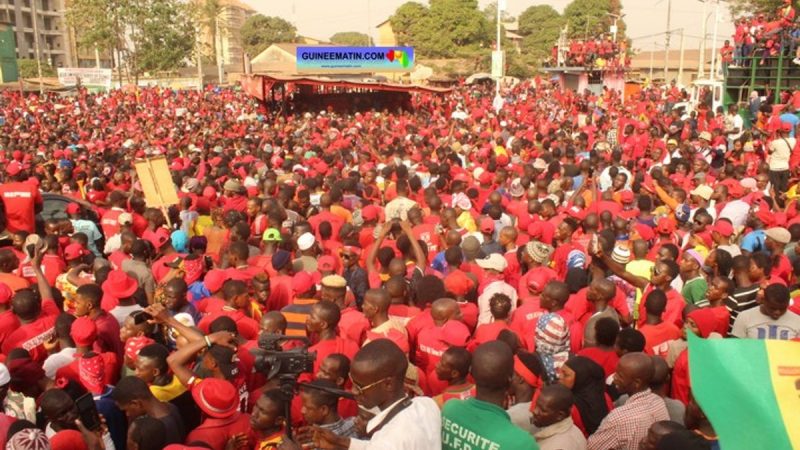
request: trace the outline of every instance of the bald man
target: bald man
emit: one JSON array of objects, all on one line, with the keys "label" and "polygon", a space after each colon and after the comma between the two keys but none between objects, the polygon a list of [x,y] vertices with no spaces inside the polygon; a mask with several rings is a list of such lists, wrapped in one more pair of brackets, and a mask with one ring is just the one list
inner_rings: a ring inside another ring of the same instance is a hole
[{"label": "bald man", "polygon": [[446,249],[460,247],[462,240],[461,234],[456,230],[449,230],[444,236],[444,249],[436,254],[431,264],[432,268],[445,274],[448,269],[448,265],[445,256]]},{"label": "bald man", "polygon": [[507,396],[514,370],[514,358],[511,348],[502,341],[492,341],[481,345],[474,351],[471,371],[476,387],[475,397],[464,400],[451,400],[444,405],[442,412],[442,450],[459,450],[467,448],[491,448],[501,450],[534,450],[539,448],[532,436],[527,432],[513,425],[505,407]]},{"label": "bald man", "polygon": [[465,324],[460,321],[461,313],[457,302],[453,299],[443,298],[433,302],[431,309],[431,316],[435,325],[424,329],[418,334],[415,351],[415,363],[419,369],[426,373],[430,386],[430,395],[439,395],[448,385],[435,377],[435,368],[443,353],[451,346],[465,347],[470,336],[469,330]]},{"label": "bald man", "polygon": [[630,396],[629,400],[622,406],[611,411],[601,423],[596,432],[589,437],[587,446],[588,450],[602,450],[615,449],[638,450],[640,442],[644,440],[651,425],[658,421],[670,419],[663,399],[650,390],[650,385],[654,378],[655,372],[655,367],[650,356],[642,352],[626,353],[619,361],[613,382],[618,391]]},{"label": "bald man", "polygon": [[387,289],[371,289],[366,292],[364,299],[363,312],[365,317],[369,320],[371,328],[366,331],[364,342],[365,344],[377,339],[385,338],[391,340],[397,344],[405,353],[409,353],[409,344],[407,331],[402,321],[389,316],[389,309],[392,299]]},{"label": "bald man", "polygon": [[541,450],[586,450],[586,439],[581,431],[574,423],[571,417],[571,409],[574,403],[573,392],[561,384],[553,384],[542,388],[538,397],[533,413],[532,423],[535,427],[533,434]]},{"label": "bald man", "polygon": [[616,295],[616,285],[611,281],[605,278],[593,281],[589,286],[586,295],[587,300],[594,305],[594,312],[586,322],[584,328],[583,348],[597,346],[595,327],[598,320],[607,317],[612,319],[619,324],[619,316],[615,310],[610,304]]},{"label": "bald man", "polygon": [[440,410],[430,397],[422,397],[408,398],[405,392],[404,382],[408,361],[405,355],[397,345],[386,339],[379,339],[364,346],[354,357],[350,374],[357,403],[367,409],[377,408],[380,412],[367,423],[366,431],[371,437],[368,441],[339,437],[330,430],[314,427],[313,444],[318,448],[345,448],[363,450],[374,448],[390,450],[417,449],[437,449],[441,447],[442,426]]}]

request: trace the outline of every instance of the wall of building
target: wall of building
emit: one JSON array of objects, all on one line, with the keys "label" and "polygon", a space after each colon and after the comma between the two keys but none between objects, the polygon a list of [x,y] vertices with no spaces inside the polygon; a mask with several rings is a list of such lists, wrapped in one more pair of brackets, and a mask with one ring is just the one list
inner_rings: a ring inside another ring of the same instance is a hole
[{"label": "wall of building", "polygon": [[0,4],[0,20],[11,24],[15,32],[17,47],[17,58],[36,59],[36,41],[34,31],[34,19],[39,32],[39,48],[41,60],[49,62],[53,67],[70,67],[72,56],[67,28],[65,22],[64,15],[65,11],[64,0],[7,0]]}]

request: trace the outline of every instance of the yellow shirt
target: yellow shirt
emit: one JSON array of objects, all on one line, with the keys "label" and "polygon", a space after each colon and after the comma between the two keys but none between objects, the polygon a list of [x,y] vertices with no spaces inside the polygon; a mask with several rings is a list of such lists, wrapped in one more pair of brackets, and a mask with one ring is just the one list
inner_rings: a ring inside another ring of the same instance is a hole
[{"label": "yellow shirt", "polygon": [[456,221],[459,226],[465,229],[469,232],[473,232],[477,231],[477,226],[474,219],[469,212],[465,211],[458,217]]},{"label": "yellow shirt", "polygon": [[204,236],[204,232],[206,228],[213,226],[213,221],[210,215],[200,215],[195,221],[193,229],[193,236]]},{"label": "yellow shirt", "polygon": [[168,402],[176,398],[188,390],[180,381],[177,377],[173,376],[172,380],[169,384],[164,386],[150,385],[150,389],[153,395],[159,400],[163,402]]},{"label": "yellow shirt", "polygon": [[[643,259],[641,260],[631,260],[626,266],[627,271],[635,275],[650,280],[652,267],[656,264],[652,261]],[[637,288],[636,293],[635,306],[632,312],[635,318],[638,313],[639,307],[643,293],[642,290]]]}]

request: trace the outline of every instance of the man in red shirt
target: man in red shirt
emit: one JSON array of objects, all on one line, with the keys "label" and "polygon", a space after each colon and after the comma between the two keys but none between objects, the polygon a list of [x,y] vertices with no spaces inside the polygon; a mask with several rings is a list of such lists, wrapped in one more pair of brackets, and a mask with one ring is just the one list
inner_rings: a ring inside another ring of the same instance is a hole
[{"label": "man in red shirt", "polygon": [[645,352],[651,355],[666,357],[669,348],[668,342],[672,340],[680,338],[682,332],[672,323],[663,321],[661,318],[667,305],[667,298],[663,291],[657,289],[651,291],[647,296],[645,300],[646,323],[638,329],[645,336]]},{"label": "man in red shirt", "polygon": [[431,309],[431,315],[434,325],[424,329],[418,334],[415,351],[415,362],[418,368],[426,374],[431,386],[431,390],[434,395],[440,393],[445,386],[442,382],[437,383],[433,374],[435,367],[445,350],[452,346],[466,346],[470,334],[468,329],[460,320],[460,309],[456,301],[452,299],[443,298],[433,302]]},{"label": "man in red shirt", "polygon": [[25,181],[28,177],[19,162],[13,161],[6,167],[6,172],[11,181],[0,185],[0,197],[4,203],[7,223],[7,228],[9,232],[24,231],[31,233],[35,232],[35,214],[42,210],[43,202],[38,187]]},{"label": "man in red shirt", "polygon": [[12,300],[12,311],[22,325],[9,334],[7,338],[3,341],[1,349],[3,354],[7,356],[12,349],[23,348],[29,352],[32,359],[41,364],[47,358],[47,353],[44,347],[44,343],[50,341],[54,335],[55,316],[44,314],[41,302],[32,290],[25,289],[16,293]]},{"label": "man in red shirt", "polygon": [[111,208],[102,216],[100,225],[106,240],[119,233],[121,229],[121,225],[119,222],[119,216],[126,212],[124,208],[126,201],[125,195],[119,191],[113,191],[109,194],[108,198]]},{"label": "man in red shirt", "polygon": [[241,194],[244,190],[239,180],[233,179],[229,179],[223,184],[224,196],[220,199],[222,203],[224,212],[227,212],[232,210],[237,211],[245,214],[247,210],[247,197]]},{"label": "man in red shirt", "polygon": [[317,357],[314,363],[314,374],[318,371],[322,361],[330,355],[336,353],[343,354],[352,360],[359,348],[357,344],[348,339],[337,336],[337,328],[341,315],[339,307],[334,303],[326,301],[321,301],[311,306],[311,311],[306,321],[306,328],[307,334],[313,344],[309,348],[309,352],[316,352]]},{"label": "man in red shirt", "polygon": [[234,320],[240,335],[248,340],[252,340],[257,339],[259,332],[259,323],[252,318],[244,314],[243,310],[250,307],[251,304],[246,283],[240,280],[229,280],[224,283],[222,289],[223,295],[226,305],[221,309],[207,314],[200,322],[198,326],[204,333],[208,333],[211,323],[217,318],[221,316],[227,316]]},{"label": "man in red shirt", "polygon": [[96,284],[86,284],[79,287],[76,292],[75,299],[75,308],[74,313],[76,317],[82,317],[87,316],[94,321],[97,327],[97,339],[95,345],[95,351],[99,353],[108,352],[112,352],[116,354],[119,361],[123,361],[124,346],[120,339],[120,328],[119,323],[115,317],[101,309],[102,298],[104,294],[102,288]]}]

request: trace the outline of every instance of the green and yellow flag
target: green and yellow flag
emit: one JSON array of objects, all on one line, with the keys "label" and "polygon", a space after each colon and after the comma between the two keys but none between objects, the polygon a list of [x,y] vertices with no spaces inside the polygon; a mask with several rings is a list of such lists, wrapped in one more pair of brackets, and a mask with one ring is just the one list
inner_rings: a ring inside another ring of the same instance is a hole
[{"label": "green and yellow flag", "polygon": [[800,449],[800,342],[744,339],[702,339],[689,334],[689,361],[692,392],[718,434],[721,450],[783,450]]}]

